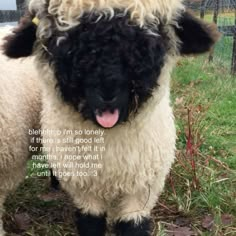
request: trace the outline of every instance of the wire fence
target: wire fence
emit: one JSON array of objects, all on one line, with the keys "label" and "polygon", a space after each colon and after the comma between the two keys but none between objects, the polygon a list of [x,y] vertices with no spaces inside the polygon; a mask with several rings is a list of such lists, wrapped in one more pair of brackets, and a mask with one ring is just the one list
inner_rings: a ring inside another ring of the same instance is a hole
[{"label": "wire fence", "polygon": [[[0,9],[0,23],[11,22],[18,22],[21,16],[22,17],[24,15],[26,7],[26,4],[27,0],[15,0],[16,2],[16,4],[17,10],[1,10],[1,7]],[[1,3],[0,5],[1,6]]]},{"label": "wire fence", "polygon": [[19,20],[22,15],[23,17],[24,11],[22,10],[0,10],[0,23],[11,22],[15,22]]},{"label": "wire fence", "polygon": [[212,22],[217,24],[219,30],[222,34],[220,41],[216,44],[215,49],[211,51],[209,57],[208,55],[209,62],[225,67],[230,72],[233,74],[236,74],[236,0],[189,0],[185,2],[187,7],[193,11],[197,16],[203,19],[208,22]]}]

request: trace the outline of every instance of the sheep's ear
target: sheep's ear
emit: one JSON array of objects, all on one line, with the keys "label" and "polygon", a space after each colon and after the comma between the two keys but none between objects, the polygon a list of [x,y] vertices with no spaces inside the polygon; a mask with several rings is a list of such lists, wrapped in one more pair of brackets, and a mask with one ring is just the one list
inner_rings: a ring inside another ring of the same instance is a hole
[{"label": "sheep's ear", "polygon": [[5,55],[11,58],[15,58],[26,57],[32,55],[33,47],[34,43],[36,39],[36,34],[37,26],[32,21],[32,17],[30,16],[26,16],[21,19],[19,24],[18,27],[13,30],[13,33],[4,38],[5,43],[3,44],[3,48]]},{"label": "sheep's ear", "polygon": [[175,26],[175,31],[181,42],[180,49],[180,54],[182,55],[197,54],[204,53],[210,50],[215,43],[217,42],[220,37],[220,34],[217,29],[216,25],[212,24],[209,24],[201,20],[196,17],[191,13],[187,11],[187,12],[182,13],[184,14],[179,18],[178,22],[178,26]]}]

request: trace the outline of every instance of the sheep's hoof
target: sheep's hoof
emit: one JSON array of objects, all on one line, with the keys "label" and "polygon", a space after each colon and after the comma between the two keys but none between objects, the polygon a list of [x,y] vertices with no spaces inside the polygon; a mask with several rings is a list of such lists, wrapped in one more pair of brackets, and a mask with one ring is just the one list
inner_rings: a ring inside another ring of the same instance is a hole
[{"label": "sheep's hoof", "polygon": [[106,228],[106,219],[105,215],[97,216],[92,215],[88,214],[82,214],[80,210],[77,210],[75,215],[76,219],[76,225],[80,236],[105,236]]},{"label": "sheep's hoof", "polygon": [[116,235],[119,236],[151,236],[152,221],[151,220],[147,218],[143,218],[143,219],[139,224],[135,224],[135,222],[133,221],[123,222],[125,221],[119,221],[115,226]]}]

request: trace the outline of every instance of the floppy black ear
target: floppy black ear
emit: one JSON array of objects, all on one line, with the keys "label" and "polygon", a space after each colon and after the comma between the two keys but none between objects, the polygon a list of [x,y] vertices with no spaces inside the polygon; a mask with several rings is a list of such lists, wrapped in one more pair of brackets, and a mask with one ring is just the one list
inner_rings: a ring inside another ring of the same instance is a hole
[{"label": "floppy black ear", "polygon": [[24,16],[20,21],[19,25],[13,31],[13,33],[4,38],[5,43],[3,44],[3,48],[5,55],[11,58],[15,58],[26,57],[32,55],[33,47],[34,43],[36,39],[36,31],[37,27],[32,21],[32,17],[30,16]]},{"label": "floppy black ear", "polygon": [[216,25],[212,24],[209,24],[199,19],[194,16],[189,12],[184,12],[182,16],[178,19],[178,23],[179,27],[175,26],[175,31],[181,42],[180,49],[180,54],[182,55],[197,54],[204,53],[210,50],[215,43],[217,42],[220,37],[220,34],[217,29]]}]

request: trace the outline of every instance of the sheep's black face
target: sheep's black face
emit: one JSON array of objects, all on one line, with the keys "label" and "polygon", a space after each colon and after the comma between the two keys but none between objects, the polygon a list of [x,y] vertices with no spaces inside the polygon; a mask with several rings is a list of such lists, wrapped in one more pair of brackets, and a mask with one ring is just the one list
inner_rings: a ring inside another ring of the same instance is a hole
[{"label": "sheep's black face", "polygon": [[131,24],[128,16],[124,17],[117,16],[111,19],[101,19],[96,23],[93,17],[84,15],[81,20],[81,24],[63,33],[57,33],[44,44],[47,48],[43,54],[50,62],[53,66],[58,87],[64,100],[75,107],[81,113],[85,119],[89,119],[105,128],[110,128],[129,119],[130,114],[135,114],[144,103],[151,97],[153,89],[158,85],[158,77],[163,66],[166,49],[165,43],[159,28],[159,36],[150,34],[146,30]]},{"label": "sheep's black face", "polygon": [[[5,42],[3,46],[5,54],[11,58],[17,58],[30,56],[33,52],[36,40],[37,49],[41,49],[41,60],[51,62],[57,81],[57,86],[61,93],[62,98],[69,104],[73,105],[76,110],[82,114],[84,118],[89,119],[103,127],[110,128],[117,124],[128,120],[131,114],[137,113],[151,95],[153,90],[158,84],[158,78],[165,59],[164,58],[169,44],[174,53],[188,55],[208,52],[220,37],[217,28],[205,23],[187,12],[183,12],[174,25],[165,24],[165,30],[159,25],[152,24],[151,29],[161,36],[152,35],[145,30],[131,23],[129,15],[123,16],[117,10],[115,16],[110,20],[105,17],[98,17],[94,12],[94,15],[85,14],[80,20],[81,24],[65,32],[59,32],[57,27],[53,23],[53,16],[45,15],[51,23],[49,32],[53,32],[53,36],[42,43],[41,40],[37,40],[36,34],[37,28],[32,21],[33,15],[26,15],[22,20],[20,24],[14,31],[14,33],[5,38]],[[174,47],[175,41],[181,41],[178,48]],[[170,41],[166,34],[169,34]],[[47,29],[44,33],[47,35]],[[173,34],[163,32],[169,32]]]}]

